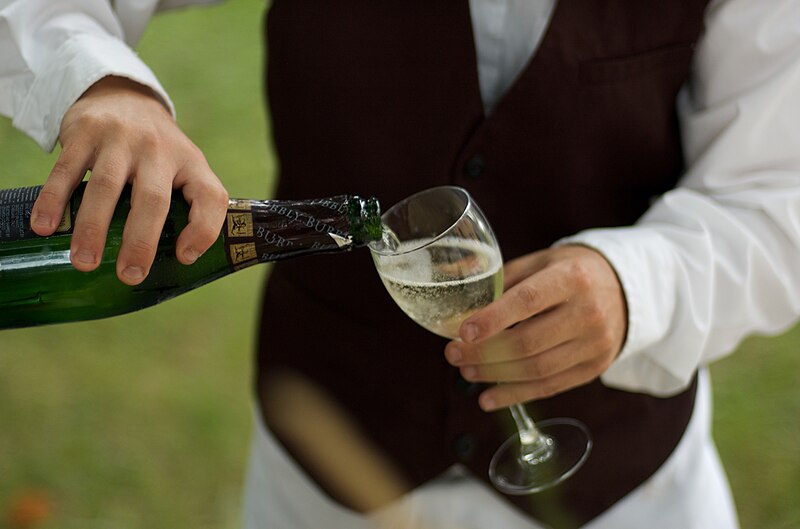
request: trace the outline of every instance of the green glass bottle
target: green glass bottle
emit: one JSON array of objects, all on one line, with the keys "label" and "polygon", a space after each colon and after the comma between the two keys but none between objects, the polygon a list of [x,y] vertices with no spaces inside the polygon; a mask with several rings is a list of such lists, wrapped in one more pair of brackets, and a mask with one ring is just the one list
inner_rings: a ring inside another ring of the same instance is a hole
[{"label": "green glass bottle", "polygon": [[57,232],[50,237],[40,237],[30,230],[30,213],[41,187],[0,190],[0,329],[103,318],[130,312],[157,304],[250,265],[316,253],[345,251],[381,238],[380,208],[376,199],[345,195],[319,199],[288,201],[232,199],[221,234],[213,246],[192,265],[182,265],[175,257],[175,245],[178,235],[187,223],[189,207],[178,192],[173,195],[171,207],[163,229],[154,263],[146,280],[137,286],[128,286],[117,279],[115,263],[120,246],[125,219],[130,208],[130,190],[126,188],[114,213],[101,263],[95,271],[86,273],[75,270],[70,263],[69,254],[72,226],[86,186],[83,182],[73,195]]}]

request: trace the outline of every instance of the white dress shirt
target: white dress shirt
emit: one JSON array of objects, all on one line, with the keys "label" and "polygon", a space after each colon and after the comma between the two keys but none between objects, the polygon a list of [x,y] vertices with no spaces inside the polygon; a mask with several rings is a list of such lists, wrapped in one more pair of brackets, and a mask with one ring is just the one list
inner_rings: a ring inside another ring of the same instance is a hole
[{"label": "white dress shirt", "polygon": [[[701,369],[698,403],[688,431],[668,462],[648,481],[591,524],[592,529],[702,527],[731,528],[737,525],[726,484],[710,435],[710,394],[704,365],[731,352],[749,333],[778,333],[796,322],[800,307],[800,223],[800,2],[793,0],[715,0],[706,10],[706,30],[697,46],[691,81],[681,93],[678,104],[687,169],[677,188],[655,199],[651,208],[634,226],[586,230],[560,242],[579,242],[598,249],[613,265],[623,286],[629,309],[628,336],[622,353],[601,379],[608,387],[668,396],[685,388],[695,370]],[[106,75],[123,75],[151,87],[171,107],[169,98],[154,76],[131,49],[156,9],[204,1],[114,0],[0,0],[0,111],[47,150],[54,148],[62,115],[89,85]],[[538,527],[497,500],[496,494],[457,467],[374,517],[361,517],[328,501],[283,452],[257,418],[248,483],[246,520],[249,527],[319,527],[322,519],[326,528],[407,527],[396,518],[433,520],[432,527]],[[481,90],[487,113],[524,68],[546,30],[556,0],[470,0]]]}]

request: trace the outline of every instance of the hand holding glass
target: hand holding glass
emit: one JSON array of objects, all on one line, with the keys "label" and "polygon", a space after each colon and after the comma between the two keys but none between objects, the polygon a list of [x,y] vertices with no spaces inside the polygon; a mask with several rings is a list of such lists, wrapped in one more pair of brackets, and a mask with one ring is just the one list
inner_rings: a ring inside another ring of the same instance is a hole
[{"label": "hand holding glass", "polygon": [[[369,246],[375,265],[387,290],[401,309],[416,322],[431,332],[450,339],[458,339],[460,326],[464,319],[501,296],[503,288],[503,262],[500,249],[490,225],[470,195],[463,188],[444,186],[420,192],[398,203],[383,214],[384,239]],[[587,428],[577,420],[568,418],[549,419],[535,425],[522,405],[517,404],[510,407],[518,432],[501,445],[491,461],[489,472],[491,480],[498,489],[508,494],[519,495],[541,491],[567,479],[584,463],[591,449],[591,440]]]}]

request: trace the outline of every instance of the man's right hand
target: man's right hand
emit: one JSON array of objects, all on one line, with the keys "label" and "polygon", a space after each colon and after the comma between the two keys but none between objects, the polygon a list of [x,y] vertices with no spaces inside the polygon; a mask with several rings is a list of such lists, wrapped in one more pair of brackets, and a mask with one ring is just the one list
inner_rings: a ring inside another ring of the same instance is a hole
[{"label": "man's right hand", "polygon": [[218,239],[228,205],[228,194],[199,149],[185,136],[160,100],[150,89],[125,78],[106,77],[89,88],[64,116],[60,130],[61,152],[33,208],[31,223],[36,234],[47,236],[55,231],[71,194],[89,169],[91,173],[75,223],[70,253],[73,266],[80,271],[92,271],[99,266],[113,212],[126,182],[132,184],[131,209],[124,228],[122,245],[117,260],[117,275],[122,282],[131,285],[140,284],[147,275],[154,259],[158,241],[168,212],[172,190],[181,189],[190,207],[189,222],[177,239],[176,256],[182,264],[191,264]]}]

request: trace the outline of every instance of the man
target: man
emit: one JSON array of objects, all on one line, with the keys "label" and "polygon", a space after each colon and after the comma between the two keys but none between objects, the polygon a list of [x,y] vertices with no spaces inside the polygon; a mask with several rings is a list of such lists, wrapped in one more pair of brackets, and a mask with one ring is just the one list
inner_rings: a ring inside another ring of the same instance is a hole
[{"label": "man", "polygon": [[[259,410],[248,482],[247,522],[250,527],[368,527],[374,525],[453,527],[736,527],[735,514],[710,436],[709,386],[703,365],[731,351],[747,333],[779,331],[794,322],[800,308],[798,204],[800,199],[796,88],[800,87],[800,38],[790,21],[800,19],[797,2],[775,0],[754,5],[743,0],[639,3],[622,1],[562,2],[335,3],[275,0],[268,15],[268,90],[281,171],[278,195],[300,197],[352,189],[376,193],[386,205],[424,188],[445,183],[465,186],[488,214],[508,260],[505,295],[462,325],[460,343],[445,344],[401,317],[364,260],[310,258],[275,267],[266,292],[259,359]],[[134,204],[117,266],[120,280],[135,285],[147,275],[171,187],[181,188],[192,205],[189,227],[180,235],[177,259],[189,265],[211,244],[223,219],[227,194],[198,151],[173,123],[168,96],[122,41],[135,42],[156,3],[27,0],[2,3],[2,52],[9,57],[1,109],[46,149],[59,140],[63,150],[32,216],[32,225],[43,236],[51,232],[67,197],[88,168],[93,170],[73,235],[72,261],[80,271],[96,267],[110,213],[125,181],[133,182]],[[505,436],[503,407],[526,401],[534,418],[574,415],[590,426],[595,448],[583,469],[548,494],[505,498],[484,484],[487,460]],[[313,419],[298,431],[286,418],[286,408],[342,418],[319,432]],[[377,470],[369,481],[337,471],[337,457],[368,454],[363,467]],[[323,322],[324,336],[308,332],[308,322]],[[317,404],[292,409],[293,401]]]}]

